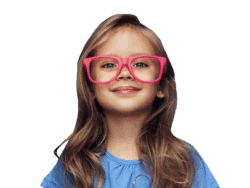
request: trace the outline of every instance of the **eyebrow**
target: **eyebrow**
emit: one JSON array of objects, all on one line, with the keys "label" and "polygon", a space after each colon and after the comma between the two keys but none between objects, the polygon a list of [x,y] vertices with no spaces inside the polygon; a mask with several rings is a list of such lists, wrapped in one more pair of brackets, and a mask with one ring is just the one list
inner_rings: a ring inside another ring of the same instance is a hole
[{"label": "eyebrow", "polygon": [[[140,53],[135,53],[131,54],[130,58],[131,57],[143,55],[149,55],[151,54],[144,53],[138,52]],[[120,57],[116,54],[105,54],[105,56],[115,56]]]}]

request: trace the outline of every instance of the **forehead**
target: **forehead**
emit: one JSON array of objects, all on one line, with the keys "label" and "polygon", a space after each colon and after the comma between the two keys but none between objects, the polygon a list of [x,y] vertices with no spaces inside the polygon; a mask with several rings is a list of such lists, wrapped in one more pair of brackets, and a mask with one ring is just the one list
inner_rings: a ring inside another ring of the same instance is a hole
[{"label": "forehead", "polygon": [[103,43],[96,48],[95,52],[95,56],[105,55],[109,55],[123,57],[129,57],[139,55],[155,55],[155,51],[149,39],[137,30],[129,28],[120,28],[122,29],[112,31],[109,36],[106,36]]}]

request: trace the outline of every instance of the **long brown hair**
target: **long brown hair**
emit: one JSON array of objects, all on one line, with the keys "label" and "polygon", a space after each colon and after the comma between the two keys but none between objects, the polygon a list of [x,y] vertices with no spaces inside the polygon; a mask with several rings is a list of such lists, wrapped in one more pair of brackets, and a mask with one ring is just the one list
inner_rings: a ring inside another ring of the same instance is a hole
[{"label": "long brown hair", "polygon": [[[97,188],[101,188],[104,183],[104,171],[99,159],[106,152],[106,140],[108,132],[108,127],[104,116],[102,107],[92,97],[94,93],[92,83],[88,78],[86,69],[81,60],[85,58],[94,56],[96,48],[111,37],[116,32],[124,28],[129,28],[147,37],[150,41],[155,50],[157,56],[167,57],[167,63],[164,72],[160,81],[160,85],[165,97],[161,98],[156,97],[153,103],[153,109],[151,113],[144,122],[138,140],[138,154],[140,163],[144,169],[153,179],[153,188],[170,188],[179,187],[183,188],[190,187],[196,173],[195,166],[197,161],[193,159],[189,153],[193,152],[198,155],[195,150],[188,146],[183,140],[179,139],[172,134],[171,129],[177,105],[177,97],[175,77],[173,68],[160,40],[154,32],[139,22],[136,16],[129,14],[118,14],[108,18],[97,27],[85,45],[79,57],[77,69],[77,85],[78,107],[78,115],[76,124],[72,134],[58,146],[54,152],[58,159],[63,162],[64,171],[63,176],[63,183],[65,188],[65,175],[68,170],[74,177],[73,188],[93,188],[95,175],[96,172],[98,179],[97,184]],[[58,148],[66,141],[68,142],[59,159],[57,152]],[[146,162],[147,168],[144,166],[143,161]],[[147,157],[142,159],[142,155]]]}]

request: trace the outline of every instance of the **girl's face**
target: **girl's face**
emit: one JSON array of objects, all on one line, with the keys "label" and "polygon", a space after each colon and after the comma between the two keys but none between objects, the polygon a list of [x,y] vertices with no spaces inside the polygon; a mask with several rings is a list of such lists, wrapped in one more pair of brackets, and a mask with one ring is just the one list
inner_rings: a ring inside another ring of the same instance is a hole
[{"label": "girl's face", "polygon": [[[141,113],[150,112],[152,107],[153,102],[156,96],[162,99],[164,96],[162,92],[157,90],[160,82],[152,83],[143,83],[134,79],[125,65],[123,68],[120,74],[117,79],[107,84],[98,84],[92,83],[94,88],[94,96],[99,104],[104,110],[105,113],[112,112],[112,115],[118,114],[129,115],[129,114],[134,115]],[[95,52],[95,56],[107,56],[109,55],[124,58],[130,57],[138,55],[156,55],[153,47],[147,38],[142,35],[137,33],[133,30],[125,28],[120,31],[114,35],[104,43],[102,45],[98,46]],[[141,89],[134,94],[126,96],[120,95],[112,91],[114,89],[121,86],[133,86]]]}]

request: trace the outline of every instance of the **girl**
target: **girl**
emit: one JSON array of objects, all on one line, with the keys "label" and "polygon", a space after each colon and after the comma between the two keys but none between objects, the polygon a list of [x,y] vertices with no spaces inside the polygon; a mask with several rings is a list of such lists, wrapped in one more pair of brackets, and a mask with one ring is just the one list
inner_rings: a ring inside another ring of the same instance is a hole
[{"label": "girl", "polygon": [[[219,186],[208,167],[195,148],[190,144],[176,137],[171,133],[171,129],[177,103],[177,96],[175,78],[173,68],[160,40],[152,30],[141,24],[136,16],[128,14],[119,14],[110,17],[100,24],[87,42],[79,57],[78,64],[77,84],[78,104],[78,116],[75,128],[72,134],[60,145],[53,151],[59,160],[53,169],[44,179],[41,185],[46,188],[97,188],[123,188],[127,187],[146,188],[202,187],[215,188]],[[69,140],[59,159],[57,153],[58,148],[67,140]]]}]

